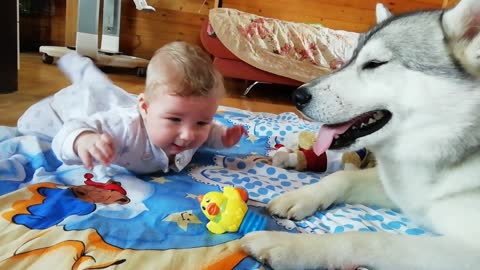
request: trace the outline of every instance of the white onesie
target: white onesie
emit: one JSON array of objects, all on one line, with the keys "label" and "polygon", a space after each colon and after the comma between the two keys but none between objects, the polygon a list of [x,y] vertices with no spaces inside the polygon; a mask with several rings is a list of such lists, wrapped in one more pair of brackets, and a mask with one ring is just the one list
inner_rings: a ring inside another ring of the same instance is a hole
[{"label": "white onesie", "polygon": [[[191,160],[197,149],[186,150],[176,155],[174,164],[169,165],[168,157],[163,150],[156,147],[149,141],[138,107],[138,103],[135,96],[114,85],[90,60],[75,53],[70,53],[59,59],[59,67],[73,81],[71,85],[31,106],[20,118],[17,124],[17,128],[21,134],[38,136],[48,139],[53,139],[52,148],[58,158],[66,164],[82,164],[80,159],[73,150],[73,144],[77,136],[84,131],[105,132],[113,138],[116,149],[116,156],[112,163],[126,168],[133,172],[142,174],[160,171],[166,172],[171,168],[178,171],[182,170]],[[226,127],[214,124],[205,145],[214,148],[222,148],[221,137]]]}]

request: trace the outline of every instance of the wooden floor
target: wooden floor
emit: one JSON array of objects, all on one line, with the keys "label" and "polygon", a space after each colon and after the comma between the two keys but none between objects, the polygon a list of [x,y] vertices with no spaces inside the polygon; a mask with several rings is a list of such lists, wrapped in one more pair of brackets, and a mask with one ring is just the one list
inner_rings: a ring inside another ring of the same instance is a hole
[{"label": "wooden floor", "polygon": [[[19,87],[18,91],[8,94],[0,94],[0,125],[5,126],[15,126],[20,115],[32,104],[47,96],[48,96],[69,85],[69,81],[58,69],[55,65],[50,65],[42,63],[40,54],[34,53],[21,53],[20,60],[21,60],[18,81]],[[290,102],[290,97],[292,88],[288,87],[273,85],[256,85],[247,97],[243,97],[243,92],[246,86],[245,82],[237,80],[226,79],[227,95],[222,101],[222,105],[244,109],[252,111],[258,111],[276,113],[291,111],[295,112],[295,109]],[[137,77],[133,72],[129,71],[109,68],[104,70],[115,84],[129,92],[134,93],[139,93],[143,91],[144,83],[144,78]]]}]

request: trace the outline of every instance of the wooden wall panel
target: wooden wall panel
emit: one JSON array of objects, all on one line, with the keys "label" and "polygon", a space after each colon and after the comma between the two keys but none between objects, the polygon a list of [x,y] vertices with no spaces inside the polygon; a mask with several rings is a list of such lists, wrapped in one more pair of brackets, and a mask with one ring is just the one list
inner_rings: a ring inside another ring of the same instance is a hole
[{"label": "wooden wall panel", "polygon": [[65,32],[65,46],[75,46],[76,35],[77,23],[77,12],[78,0],[66,0],[65,23],[65,28],[64,26]]},{"label": "wooden wall panel", "polygon": [[38,47],[44,45],[55,45],[62,46],[64,42],[65,12],[65,0],[35,0],[37,1],[25,4],[20,11],[20,49],[23,51],[38,51]]},{"label": "wooden wall panel", "polygon": [[[179,11],[188,13],[208,15],[209,8],[213,8],[215,4],[215,1],[192,0],[165,0],[159,1],[151,0],[147,0],[150,5],[157,8],[175,11]],[[134,1],[129,1],[132,2]]]},{"label": "wooden wall panel", "polygon": [[[305,0],[301,1],[281,0],[264,0],[260,1],[254,0],[222,0],[222,7],[226,7],[233,8],[267,17],[272,17],[296,22],[319,23],[329,28],[345,30],[358,32],[365,31],[375,23],[375,5],[378,0]],[[395,14],[416,10],[422,10],[442,8],[445,2],[447,6],[449,1],[445,0],[383,0],[382,2]]]},{"label": "wooden wall panel", "polygon": [[[209,9],[215,7],[216,1],[188,0],[164,0],[160,1],[150,0],[146,1],[157,10],[155,12],[144,10],[136,10],[133,0],[122,0],[122,8],[120,34],[120,51],[126,54],[149,59],[156,49],[168,42],[176,40],[182,40],[194,43],[200,44],[199,35],[202,21],[206,20],[208,15]],[[67,0],[65,35],[66,45],[75,45],[76,19],[78,0]]]},{"label": "wooden wall panel", "polygon": [[[199,33],[202,22],[207,19],[208,10],[208,6],[202,6],[202,1],[197,1],[196,5],[191,4],[182,6],[177,3],[160,8],[158,5],[161,1],[157,2],[156,12],[140,11],[136,10],[132,0],[126,3],[122,3],[122,13],[120,43],[120,48],[123,52],[134,55],[139,57],[150,58],[154,51],[166,43],[177,40],[181,40],[193,43],[200,44]],[[202,7],[199,13],[200,6]]]},{"label": "wooden wall panel", "polygon": [[52,45],[62,46],[65,42],[65,34],[64,36],[65,30],[66,4],[64,0],[54,0],[52,6],[51,14],[50,19],[50,37]]}]

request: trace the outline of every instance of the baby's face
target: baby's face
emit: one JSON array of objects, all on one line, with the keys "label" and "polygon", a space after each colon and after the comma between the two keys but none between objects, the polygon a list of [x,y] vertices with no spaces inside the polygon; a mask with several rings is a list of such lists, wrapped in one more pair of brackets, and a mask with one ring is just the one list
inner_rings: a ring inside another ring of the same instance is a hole
[{"label": "baby's face", "polygon": [[218,97],[214,96],[186,97],[176,96],[165,93],[159,93],[142,106],[142,101],[140,106],[143,111],[143,117],[147,133],[151,142],[157,147],[165,151],[167,155],[171,156],[183,151],[201,146],[207,139],[211,128],[214,115],[218,107]]}]

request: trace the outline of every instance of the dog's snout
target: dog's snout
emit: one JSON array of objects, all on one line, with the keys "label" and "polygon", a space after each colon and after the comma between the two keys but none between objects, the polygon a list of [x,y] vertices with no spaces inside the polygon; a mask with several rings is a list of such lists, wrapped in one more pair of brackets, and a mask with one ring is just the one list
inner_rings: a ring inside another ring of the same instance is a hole
[{"label": "dog's snout", "polygon": [[312,97],[312,96],[306,88],[302,86],[298,88],[293,92],[292,97],[293,102],[298,109],[301,109],[305,107],[310,101]]}]

